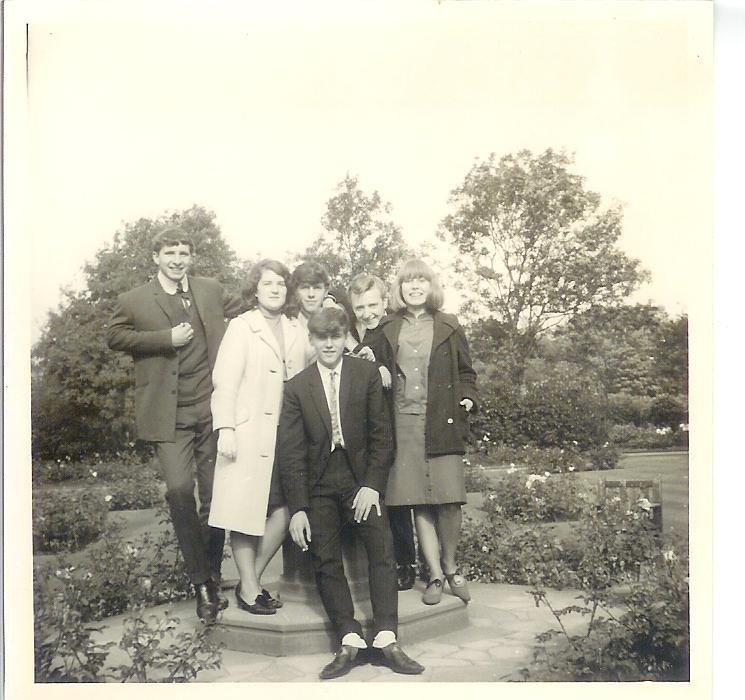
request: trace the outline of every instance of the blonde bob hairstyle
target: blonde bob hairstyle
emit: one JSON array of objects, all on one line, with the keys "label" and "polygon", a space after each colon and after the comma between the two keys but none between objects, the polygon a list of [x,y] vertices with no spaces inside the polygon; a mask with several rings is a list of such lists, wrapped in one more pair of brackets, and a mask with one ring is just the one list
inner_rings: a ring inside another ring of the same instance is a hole
[{"label": "blonde bob hairstyle", "polygon": [[444,293],[438,277],[425,262],[417,258],[413,258],[406,261],[399,270],[391,287],[389,302],[393,312],[407,307],[402,295],[401,286],[403,282],[418,278],[423,278],[429,280],[431,287],[426,302],[426,309],[431,312],[441,309],[444,301]]}]

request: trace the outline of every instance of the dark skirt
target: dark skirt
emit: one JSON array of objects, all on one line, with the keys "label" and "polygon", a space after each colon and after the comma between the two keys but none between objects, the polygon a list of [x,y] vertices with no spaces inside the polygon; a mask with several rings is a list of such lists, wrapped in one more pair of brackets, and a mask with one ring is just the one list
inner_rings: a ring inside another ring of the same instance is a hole
[{"label": "dark skirt", "polygon": [[275,441],[275,453],[270,485],[267,509],[267,517],[277,508],[284,506],[287,502],[281,482],[279,464],[278,458],[279,454],[279,434]]},{"label": "dark skirt", "polygon": [[387,506],[407,505],[432,505],[448,503],[466,503],[466,497],[464,467],[461,455],[448,455],[433,457],[425,457],[425,415],[418,415],[397,413],[395,417],[396,423],[396,456],[394,464],[390,472],[385,497]]}]

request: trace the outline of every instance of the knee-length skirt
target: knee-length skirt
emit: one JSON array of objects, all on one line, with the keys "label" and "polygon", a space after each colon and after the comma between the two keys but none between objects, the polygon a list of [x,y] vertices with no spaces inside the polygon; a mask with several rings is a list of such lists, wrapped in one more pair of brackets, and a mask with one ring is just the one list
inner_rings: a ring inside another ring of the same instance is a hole
[{"label": "knee-length skirt", "polygon": [[448,455],[433,457],[425,457],[425,415],[418,415],[397,413],[395,417],[396,425],[396,457],[389,476],[385,498],[386,505],[431,505],[447,503],[466,503],[466,497],[464,467],[461,455]]}]

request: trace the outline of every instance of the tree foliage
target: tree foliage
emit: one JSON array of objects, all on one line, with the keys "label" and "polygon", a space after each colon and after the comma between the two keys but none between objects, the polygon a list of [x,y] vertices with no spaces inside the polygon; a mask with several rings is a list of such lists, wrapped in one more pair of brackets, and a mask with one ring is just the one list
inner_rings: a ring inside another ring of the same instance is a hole
[{"label": "tree foliage", "polygon": [[493,153],[484,161],[476,162],[460,185],[450,193],[451,213],[443,220],[439,234],[457,249],[456,265],[472,295],[465,309],[480,318],[495,318],[506,331],[504,351],[509,360],[511,377],[517,384],[521,381],[527,359],[535,352],[537,338],[549,328],[595,305],[613,305],[624,299],[646,276],[638,261],[629,257],[616,247],[621,232],[622,212],[619,206],[602,208],[599,194],[586,189],[582,177],[570,171],[572,160],[566,154],[549,149],[537,156],[526,150],[497,159]]},{"label": "tree foliage", "polygon": [[243,265],[222,238],[213,213],[194,205],[188,210],[167,214],[153,220],[144,218],[124,225],[110,244],[104,245],[84,267],[84,285],[80,291],[66,290],[57,309],[50,314],[39,340],[32,350],[32,435],[34,456],[46,458],[78,457],[95,452],[114,452],[134,441],[134,414],[132,362],[127,354],[111,352],[106,345],[105,330],[118,294],[146,282],[155,272],[149,240],[155,233],[166,226],[178,224],[192,236],[196,247],[193,274],[218,278],[227,288],[237,289],[243,276]]},{"label": "tree foliage", "polygon": [[326,210],[321,221],[323,230],[302,255],[302,259],[313,259],[323,265],[329,273],[333,284],[346,286],[355,274],[364,272],[376,275],[387,281],[400,263],[409,253],[400,228],[390,219],[391,205],[383,200],[377,190],[368,195],[359,187],[358,178],[348,174],[338,183],[334,195],[326,202]]}]

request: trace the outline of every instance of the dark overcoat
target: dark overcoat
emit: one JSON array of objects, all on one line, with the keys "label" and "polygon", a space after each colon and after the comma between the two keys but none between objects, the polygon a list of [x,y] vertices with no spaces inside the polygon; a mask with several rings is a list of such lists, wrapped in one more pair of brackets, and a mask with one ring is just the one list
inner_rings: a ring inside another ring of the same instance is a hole
[{"label": "dark overcoat", "polygon": [[[475,372],[472,366],[467,340],[463,329],[454,315],[437,311],[433,312],[433,340],[428,369],[428,389],[425,422],[425,449],[427,457],[455,454],[464,454],[468,428],[467,412],[460,402],[464,398],[470,398],[474,404],[472,412],[476,411],[478,406],[478,392]],[[391,401],[395,400],[396,385],[401,374],[396,361],[403,310],[381,319],[383,339],[375,344],[376,358],[388,367],[392,378]]]},{"label": "dark overcoat", "polygon": [[[139,438],[146,441],[169,442],[175,439],[179,355],[172,344],[171,329],[179,323],[180,319],[170,317],[171,309],[168,296],[156,278],[145,284],[120,295],[107,328],[107,343],[111,349],[130,353],[134,359],[136,429]],[[189,287],[195,308],[204,326],[210,372],[214,367],[218,349],[226,328],[225,319],[234,317],[246,309],[246,304],[238,297],[225,294],[220,284],[215,279],[188,276]]]}]

